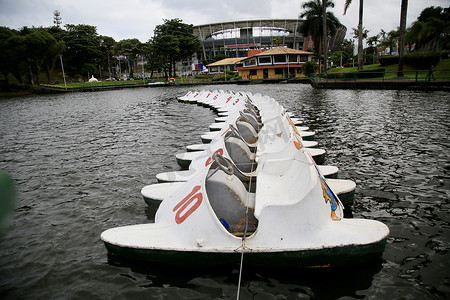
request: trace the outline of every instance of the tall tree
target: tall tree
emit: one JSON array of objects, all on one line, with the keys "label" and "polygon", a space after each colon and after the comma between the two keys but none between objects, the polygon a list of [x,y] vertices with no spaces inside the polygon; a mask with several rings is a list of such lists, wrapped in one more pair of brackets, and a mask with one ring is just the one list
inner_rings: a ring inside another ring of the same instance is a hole
[{"label": "tall tree", "polygon": [[100,40],[95,26],[81,24],[81,25],[66,24],[65,27],[67,31],[63,38],[66,45],[67,49],[64,55],[65,59],[64,67],[71,75],[87,75],[87,70],[91,73],[96,71],[96,65],[101,54],[100,44]]},{"label": "tall tree", "polygon": [[[358,70],[362,70],[363,68],[363,0],[360,0],[359,5],[359,10],[358,31],[359,33],[358,38]],[[346,0],[344,10],[344,16],[346,13],[348,8],[352,1],[353,0]]]},{"label": "tall tree", "polygon": [[100,40],[100,47],[102,55],[101,58],[101,66],[106,66],[108,71],[108,77],[110,78],[112,77],[111,73],[112,73],[111,65],[111,61],[114,54],[114,46],[116,43],[114,39],[114,38],[107,36],[99,36]]},{"label": "tall tree", "polygon": [[[319,58],[319,65],[321,65],[321,55],[323,47],[323,43],[324,36],[333,35],[335,34],[336,30],[341,24],[334,14],[330,11],[326,12],[326,25],[327,29],[324,35],[323,16],[323,5],[321,0],[311,0],[302,4],[301,7],[304,11],[304,12],[300,14],[300,18],[305,19],[301,26],[300,30],[304,36],[311,36],[314,44],[314,51],[315,55]],[[326,0],[326,7],[333,8],[334,6],[334,2],[330,0]]]},{"label": "tall tree", "polygon": [[322,18],[323,34],[322,38],[323,46],[324,72],[326,75],[327,71],[327,58],[328,34],[327,29],[326,10],[327,6],[326,5],[326,1],[328,0],[322,0]]},{"label": "tall tree", "polygon": [[391,30],[391,31],[387,33],[386,38],[382,41],[382,45],[386,47],[389,47],[389,55],[392,55],[392,53],[398,43],[399,35],[399,31],[397,30]]},{"label": "tall tree", "polygon": [[155,27],[153,43],[155,44],[154,49],[158,55],[162,57],[164,62],[168,66],[169,72],[169,76],[175,75],[175,65],[176,61],[189,59],[195,52],[199,51],[201,45],[199,40],[193,33],[193,25],[182,23],[182,20],[177,18],[169,20],[164,20],[164,24],[159,25]]},{"label": "tall tree", "polygon": [[408,0],[402,0],[401,5],[400,31],[399,50],[399,64],[397,76],[399,77],[403,77],[404,75],[403,69],[404,63],[404,48],[405,44],[406,24],[407,12]]},{"label": "tall tree", "polygon": [[129,70],[129,77],[134,79],[134,70],[137,63],[138,56],[143,54],[142,43],[136,38],[131,39],[125,39],[120,41],[116,43],[114,48],[116,55],[125,55]]},{"label": "tall tree", "polygon": [[65,47],[64,42],[58,42],[52,35],[42,28],[33,28],[31,32],[24,37],[24,41],[26,49],[26,57],[29,63],[30,72],[33,73],[37,84],[40,84],[40,80],[39,76],[41,73],[45,73],[47,77],[47,81],[50,82],[50,72],[54,65],[56,59]]},{"label": "tall tree", "polygon": [[0,27],[0,51],[1,55],[0,56],[0,71],[4,77],[6,81],[6,82],[8,86],[8,76],[12,70],[13,66],[11,62],[11,57],[13,54],[14,49],[12,49],[10,41],[11,41],[11,37],[15,35],[13,31],[10,29],[4,26]]}]

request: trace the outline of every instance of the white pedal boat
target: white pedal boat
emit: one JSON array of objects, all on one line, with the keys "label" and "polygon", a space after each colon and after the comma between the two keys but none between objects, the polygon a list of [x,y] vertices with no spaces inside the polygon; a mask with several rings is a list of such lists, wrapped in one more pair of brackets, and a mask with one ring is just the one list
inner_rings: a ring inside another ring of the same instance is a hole
[{"label": "white pedal boat", "polygon": [[378,258],[382,255],[389,232],[388,227],[381,222],[365,219],[344,219],[338,198],[331,193],[322,176],[318,173],[314,163],[305,152],[300,149],[294,159],[263,161],[254,192],[248,192],[241,180],[230,172],[229,162],[217,154],[214,163],[178,188],[176,192],[162,201],[156,214],[155,223],[126,226],[106,230],[100,235],[109,253],[135,259],[177,265],[197,266],[239,262],[242,254],[245,263],[269,266],[311,267],[344,265],[370,261]]}]

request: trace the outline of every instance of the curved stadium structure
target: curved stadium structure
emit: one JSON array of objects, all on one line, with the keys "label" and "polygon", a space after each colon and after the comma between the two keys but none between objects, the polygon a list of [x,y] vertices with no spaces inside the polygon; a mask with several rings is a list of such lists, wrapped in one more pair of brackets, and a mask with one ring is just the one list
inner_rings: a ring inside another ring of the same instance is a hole
[{"label": "curved stadium structure", "polygon": [[247,56],[247,51],[257,49],[267,49],[277,45],[283,45],[295,49],[303,49],[304,38],[299,29],[303,21],[299,19],[258,19],[256,20],[248,20],[232,21],[199,25],[194,25],[194,34],[198,36],[202,43],[202,59],[206,60],[214,57],[219,54],[224,54],[230,57],[243,57]]},{"label": "curved stadium structure", "polygon": [[[247,50],[264,49],[269,49],[279,45],[294,49],[307,51],[314,48],[310,38],[303,36],[299,30],[304,20],[298,19],[254,19],[250,20],[245,20],[231,21],[199,25],[194,25],[194,34],[199,38],[202,43],[202,50],[201,59],[205,61],[214,57],[219,54],[224,54],[230,57],[247,57]],[[338,50],[335,45],[341,45],[346,33],[347,28],[343,26],[339,28],[334,36],[330,37],[329,44],[329,48],[332,52]]]}]

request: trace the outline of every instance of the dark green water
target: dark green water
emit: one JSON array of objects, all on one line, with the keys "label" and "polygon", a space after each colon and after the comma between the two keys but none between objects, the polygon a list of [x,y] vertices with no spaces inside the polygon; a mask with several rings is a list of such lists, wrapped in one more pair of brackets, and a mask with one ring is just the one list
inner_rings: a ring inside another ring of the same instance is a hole
[{"label": "dark green water", "polygon": [[[236,298],[239,265],[202,269],[186,269],[153,264],[145,264],[109,258],[99,236],[103,230],[122,225],[151,222],[151,213],[140,195],[140,189],[147,184],[156,183],[155,175],[162,171],[179,170],[174,154],[185,151],[185,145],[201,142],[200,136],[214,120],[215,115],[207,108],[177,102],[175,98],[187,92],[186,88],[160,88],[0,99],[0,168],[8,172],[16,181],[18,197],[12,225],[0,239],[0,299],[185,299]],[[355,217],[377,219],[388,225],[391,232],[382,260],[368,264],[338,268],[310,270],[265,269],[244,265],[240,299],[335,299],[339,298],[402,299],[445,299],[450,297],[449,271],[450,267],[450,149],[450,94],[443,92],[314,90],[308,85],[206,86],[201,88],[242,90],[272,96],[289,110],[301,117],[315,133],[320,146],[328,151],[326,163],[340,167],[340,178],[351,179],[358,183],[352,212]]]}]

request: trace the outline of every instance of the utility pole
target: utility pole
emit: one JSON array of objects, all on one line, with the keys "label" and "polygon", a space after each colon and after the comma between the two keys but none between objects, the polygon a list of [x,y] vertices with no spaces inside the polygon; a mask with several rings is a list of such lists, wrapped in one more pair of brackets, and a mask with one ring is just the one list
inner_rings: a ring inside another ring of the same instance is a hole
[{"label": "utility pole", "polygon": [[67,90],[67,88],[65,74],[63,65],[62,54],[59,55],[60,58],[62,70],[65,87],[65,90]]}]

